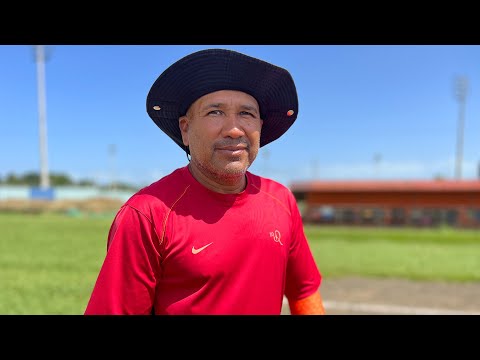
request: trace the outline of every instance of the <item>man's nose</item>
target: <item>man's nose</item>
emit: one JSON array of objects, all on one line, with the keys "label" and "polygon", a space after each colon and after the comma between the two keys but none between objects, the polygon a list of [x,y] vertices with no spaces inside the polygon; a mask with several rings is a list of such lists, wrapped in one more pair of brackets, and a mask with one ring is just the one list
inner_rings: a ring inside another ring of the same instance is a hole
[{"label": "man's nose", "polygon": [[241,137],[245,135],[245,132],[242,125],[242,120],[240,116],[238,115],[229,115],[225,117],[225,120],[223,128],[223,135],[227,137],[236,138]]}]

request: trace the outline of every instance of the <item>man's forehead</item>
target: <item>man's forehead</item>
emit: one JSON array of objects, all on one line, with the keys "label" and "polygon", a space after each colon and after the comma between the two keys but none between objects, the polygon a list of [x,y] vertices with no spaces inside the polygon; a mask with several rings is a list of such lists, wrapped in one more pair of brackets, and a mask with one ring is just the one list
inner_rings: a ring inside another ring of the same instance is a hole
[{"label": "man's forehead", "polygon": [[252,108],[258,108],[259,106],[257,100],[252,96],[247,93],[241,91],[233,90],[220,90],[204,95],[194,102],[202,106],[218,106],[235,105],[239,105]]}]

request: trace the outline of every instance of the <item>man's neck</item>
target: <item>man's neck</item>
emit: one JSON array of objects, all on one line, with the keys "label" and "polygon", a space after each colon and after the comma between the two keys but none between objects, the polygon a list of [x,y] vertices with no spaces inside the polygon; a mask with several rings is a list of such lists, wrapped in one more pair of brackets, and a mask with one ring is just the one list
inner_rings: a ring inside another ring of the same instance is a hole
[{"label": "man's neck", "polygon": [[245,174],[240,174],[236,176],[214,177],[208,176],[203,172],[191,163],[188,166],[188,168],[193,177],[201,184],[210,190],[218,193],[227,194],[234,194],[242,192],[245,188],[247,183],[246,176]]}]

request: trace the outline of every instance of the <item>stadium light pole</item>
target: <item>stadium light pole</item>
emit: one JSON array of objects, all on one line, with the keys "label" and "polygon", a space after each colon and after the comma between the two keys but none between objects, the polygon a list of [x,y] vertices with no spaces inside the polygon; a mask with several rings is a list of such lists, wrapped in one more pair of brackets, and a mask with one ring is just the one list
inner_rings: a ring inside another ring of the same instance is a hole
[{"label": "stadium light pole", "polygon": [[457,127],[456,159],[455,168],[455,176],[458,180],[462,178],[463,147],[465,108],[466,99],[468,90],[468,78],[464,76],[457,76],[455,80],[455,96],[459,104],[459,113]]},{"label": "stadium light pole", "polygon": [[45,49],[44,45],[35,45],[35,55],[37,74],[38,107],[39,117],[39,136],[40,158],[40,187],[47,190],[50,186],[50,183],[48,166],[47,143],[46,113],[46,102],[45,79]]}]

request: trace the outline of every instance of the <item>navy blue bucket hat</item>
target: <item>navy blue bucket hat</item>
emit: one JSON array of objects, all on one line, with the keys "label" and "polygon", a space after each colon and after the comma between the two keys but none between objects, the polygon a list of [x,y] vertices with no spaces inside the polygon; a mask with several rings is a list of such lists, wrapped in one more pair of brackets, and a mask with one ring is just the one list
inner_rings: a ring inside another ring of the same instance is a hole
[{"label": "navy blue bucket hat", "polygon": [[199,98],[209,93],[221,90],[235,90],[247,93],[255,98],[259,105],[263,125],[261,130],[260,147],[264,146],[280,137],[289,129],[296,119],[298,114],[298,99],[295,84],[289,72],[282,68],[256,58],[235,51],[223,49],[207,49],[193,53],[182,58],[166,69],[155,81],[148,94],[146,104],[147,113],[159,128],[184,150],[189,154],[189,149],[184,146],[179,125],[179,117],[185,115],[191,104]]}]

